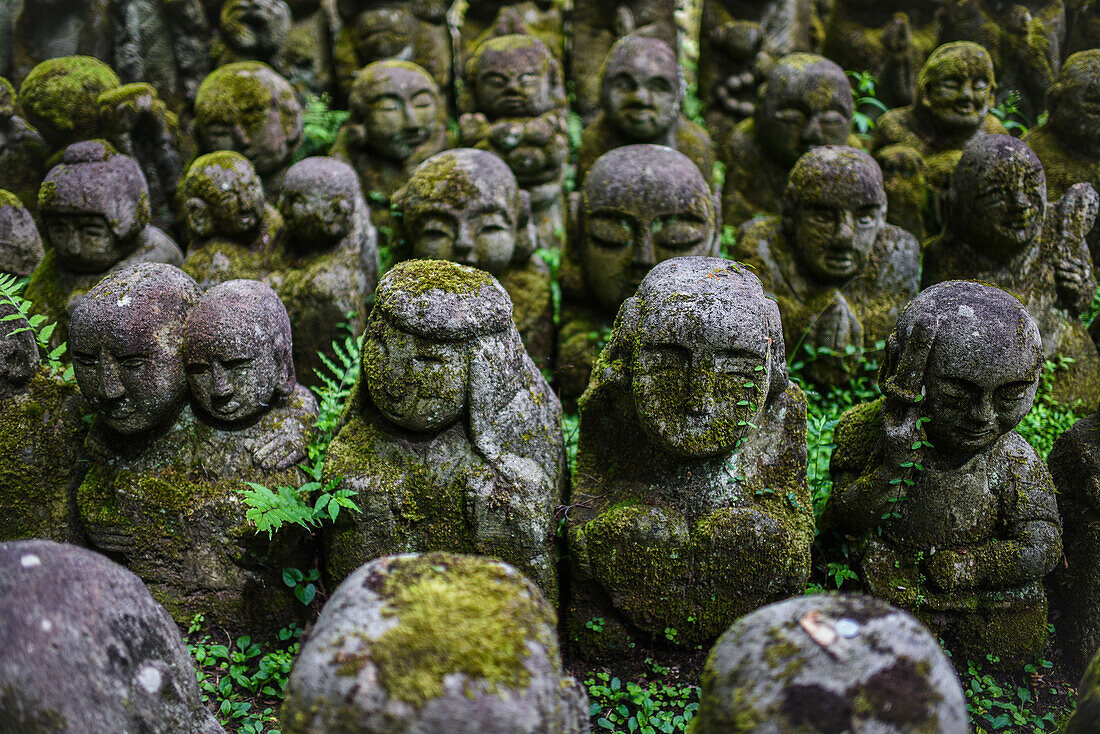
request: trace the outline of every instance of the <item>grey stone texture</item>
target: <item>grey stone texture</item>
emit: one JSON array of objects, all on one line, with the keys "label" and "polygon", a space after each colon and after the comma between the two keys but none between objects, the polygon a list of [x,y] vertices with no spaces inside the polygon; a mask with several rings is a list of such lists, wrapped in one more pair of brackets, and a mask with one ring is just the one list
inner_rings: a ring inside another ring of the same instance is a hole
[{"label": "grey stone texture", "polygon": [[0,179],[3,183],[3,188],[16,195],[32,213],[36,213],[38,187],[47,170],[48,146],[41,134],[17,113],[18,98],[14,89],[8,80],[0,77]]},{"label": "grey stone texture", "polygon": [[40,235],[32,213],[13,192],[0,189],[0,272],[21,277],[28,277],[41,262],[45,253]]},{"label": "grey stone texture", "polygon": [[560,62],[564,62],[565,52],[565,10],[563,4],[555,0],[484,0],[467,6],[459,32],[459,45],[457,51],[459,69],[465,69],[468,61],[482,43],[491,38],[504,35],[523,34],[538,38]]},{"label": "grey stone texture", "polygon": [[113,42],[108,7],[110,0],[24,0],[14,22],[11,77],[16,85],[21,84],[35,66],[49,59],[79,55],[93,57],[109,63],[113,57]]}]

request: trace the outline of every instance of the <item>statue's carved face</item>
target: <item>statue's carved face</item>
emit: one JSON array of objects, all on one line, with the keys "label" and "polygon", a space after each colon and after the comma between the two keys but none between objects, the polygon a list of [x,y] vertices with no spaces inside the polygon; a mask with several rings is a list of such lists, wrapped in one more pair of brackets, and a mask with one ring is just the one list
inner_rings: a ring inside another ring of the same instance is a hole
[{"label": "statue's carved face", "polygon": [[84,214],[61,214],[54,213],[44,216],[46,237],[56,251],[61,262],[67,269],[79,272],[103,272],[119,262],[129,251],[129,243],[121,242],[102,215],[90,213]]},{"label": "statue's carved face", "polygon": [[809,149],[823,145],[841,145],[846,142],[850,131],[854,107],[851,89],[843,72],[823,63],[816,63],[801,69],[783,68],[769,76],[761,103],[756,134],[761,143],[770,154],[786,166],[791,166]]},{"label": "statue's carved face", "polygon": [[750,423],[767,398],[770,373],[768,325],[762,310],[739,307],[719,298],[670,296],[657,307],[643,306],[633,372],[633,391],[637,416],[646,432],[671,453],[687,457],[713,456],[730,450],[751,430]]},{"label": "statue's carved face", "polygon": [[211,221],[211,231],[208,236],[220,235],[233,239],[252,236],[262,226],[265,208],[264,194],[260,180],[253,172],[237,168],[229,169],[218,166],[203,169],[202,174],[209,176],[214,198],[205,202],[205,212]]},{"label": "statue's carved face", "polygon": [[220,26],[227,43],[238,52],[266,56],[277,52],[284,45],[290,27],[291,15],[289,6],[282,0],[228,0],[223,7]]},{"label": "statue's carved face", "polygon": [[1094,141],[1100,138],[1100,51],[1092,50],[1078,53],[1071,57],[1072,63],[1063,67],[1059,80],[1062,90],[1059,96],[1057,106],[1051,110],[1052,124],[1061,130],[1072,130],[1074,138],[1083,138]]},{"label": "statue's carved face", "polygon": [[[16,389],[26,384],[38,369],[39,354],[32,331],[16,331],[20,328],[26,326],[26,322],[20,319],[0,323],[0,395],[9,395]],[[5,316],[15,313],[13,308],[0,309],[0,315]]]},{"label": "statue's carved face", "polygon": [[188,329],[185,336],[185,364],[192,395],[207,414],[220,421],[234,423],[257,416],[269,409],[276,397],[276,388],[287,372],[287,365],[280,364],[265,334],[259,332],[257,320],[225,314],[220,318],[216,318],[217,328]]},{"label": "statue's carved face", "polygon": [[401,162],[412,157],[435,136],[439,122],[440,99],[430,78],[422,72],[400,67],[390,67],[376,71],[366,88],[362,105],[356,104],[353,112],[366,128],[366,137],[369,147],[384,158]]},{"label": "statue's carved face", "polygon": [[403,10],[396,8],[383,8],[363,11],[356,18],[354,26],[354,41],[359,60],[364,65],[376,61],[388,59],[396,59],[411,61],[413,57],[413,42],[414,18]]},{"label": "statue's carved face", "polygon": [[647,142],[665,134],[675,121],[680,110],[680,71],[675,57],[667,45],[657,39],[646,39],[633,44],[613,50],[607,64],[603,86],[603,106],[614,126],[634,142]]},{"label": "statue's carved face", "polygon": [[353,226],[352,219],[354,204],[346,195],[320,190],[313,191],[297,190],[288,191],[284,189],[280,209],[287,227],[297,241],[304,243],[330,243],[337,242],[347,236]]},{"label": "statue's carved face", "polygon": [[927,108],[938,125],[948,130],[976,130],[981,126],[994,102],[994,87],[991,68],[977,63],[966,63],[966,59],[958,54],[947,54],[936,62],[935,68],[928,70],[928,81],[918,92],[918,104]]},{"label": "statue's carved face", "polygon": [[407,430],[424,433],[439,431],[455,423],[465,412],[469,373],[468,362],[469,345],[465,342],[435,341],[397,329],[382,319],[371,328],[364,346],[363,376],[373,403],[387,419]]},{"label": "statue's carved face", "polygon": [[262,175],[276,171],[286,163],[292,154],[295,141],[287,130],[275,99],[269,96],[268,101],[250,109],[244,108],[237,117],[217,116],[203,123],[200,132],[205,147],[207,151],[228,150],[239,152],[251,161],[257,172]]},{"label": "statue's carved face", "polygon": [[529,46],[520,46],[513,49],[493,49],[479,53],[478,73],[474,83],[475,99],[478,111],[492,119],[507,118],[537,117],[553,108],[552,96],[554,81],[550,58],[537,53]]},{"label": "statue's carved face", "polygon": [[865,267],[877,237],[885,225],[885,208],[876,202],[863,202],[853,201],[850,206],[809,202],[801,203],[795,231],[796,246],[801,263],[813,277],[826,281],[844,280],[853,277]]},{"label": "statue's carved face", "polygon": [[964,229],[970,232],[969,244],[995,258],[1010,257],[1030,246],[1040,234],[1044,222],[1046,202],[1046,185],[1041,165],[1022,156],[1010,156],[998,161],[980,171],[978,176],[968,178],[960,183],[958,191],[961,207],[958,215],[965,218],[967,225]]}]

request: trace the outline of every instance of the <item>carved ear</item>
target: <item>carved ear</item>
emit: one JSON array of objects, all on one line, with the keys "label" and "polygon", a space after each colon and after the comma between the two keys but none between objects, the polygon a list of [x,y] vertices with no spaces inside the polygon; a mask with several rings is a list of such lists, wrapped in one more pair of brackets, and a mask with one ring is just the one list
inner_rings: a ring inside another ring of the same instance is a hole
[{"label": "carved ear", "polygon": [[208,204],[200,198],[194,197],[187,200],[184,205],[184,216],[187,229],[195,238],[202,239],[208,237],[213,233],[213,220]]},{"label": "carved ear", "polygon": [[527,264],[534,252],[544,243],[540,243],[537,231],[531,216],[530,194],[525,190],[519,188],[517,199],[516,245],[513,256],[513,263],[522,266]]},{"label": "carved ear", "polygon": [[765,298],[765,311],[770,343],[769,348],[770,362],[768,400],[772,400],[782,394],[787,388],[789,384],[789,375],[786,361],[785,348],[781,318],[777,302]]},{"label": "carved ear", "polygon": [[597,380],[613,384],[622,391],[628,392],[632,389],[633,373],[634,345],[640,317],[640,300],[636,297],[629,297],[623,304],[617,314],[609,340],[593,366],[590,382]]}]

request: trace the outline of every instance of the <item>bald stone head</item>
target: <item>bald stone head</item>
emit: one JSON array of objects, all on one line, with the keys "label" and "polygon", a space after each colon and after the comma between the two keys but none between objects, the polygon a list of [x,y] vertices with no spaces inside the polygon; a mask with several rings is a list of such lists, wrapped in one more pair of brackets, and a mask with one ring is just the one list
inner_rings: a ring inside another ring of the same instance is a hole
[{"label": "bald stone head", "polygon": [[421,160],[440,148],[438,137],[444,125],[445,106],[436,83],[427,71],[412,62],[392,60],[372,63],[359,72],[350,92],[349,103],[350,116],[347,126],[350,142],[357,147],[364,147],[381,157],[393,161]]},{"label": "bald stone head", "polygon": [[468,64],[467,81],[471,88],[477,111],[484,114],[490,119],[536,117],[564,104],[564,90],[560,66],[543,42],[531,35],[506,35],[488,39],[480,45]]},{"label": "bald stone head", "polygon": [[1048,94],[1051,127],[1068,149],[1078,145],[1084,148],[1089,156],[1100,156],[1100,48],[1076,53],[1067,58],[1060,71],[1057,80]]},{"label": "bald stone head", "polygon": [[226,0],[220,13],[220,31],[227,45],[241,56],[248,58],[270,60],[283,48],[290,30],[291,20],[291,9],[284,0]]},{"label": "bald stone head", "polygon": [[33,217],[30,212],[16,195],[0,188],[0,273],[8,273],[22,277],[29,276],[41,261],[44,255],[44,250],[41,238]]},{"label": "bald stone head", "polygon": [[366,211],[357,174],[350,165],[329,157],[311,156],[293,165],[287,172],[280,195],[278,206],[286,224],[288,234],[298,252],[317,250],[335,246],[354,229],[356,213]]},{"label": "bald stone head", "polygon": [[684,86],[682,72],[674,50],[662,40],[643,36],[626,36],[613,45],[604,63],[601,87],[601,105],[610,122],[626,138],[637,143],[649,142],[667,133],[679,115]]},{"label": "bald stone head", "polygon": [[177,189],[177,203],[191,241],[202,241],[218,236],[233,240],[250,240],[262,229],[265,210],[264,194],[261,182],[249,160],[239,153],[228,151],[219,151],[196,158]]},{"label": "bald stone head", "polygon": [[918,111],[936,127],[950,134],[966,133],[971,135],[979,130],[993,105],[996,86],[992,59],[984,47],[972,42],[961,41],[945,44],[934,50],[925,63],[917,77],[915,106]]}]

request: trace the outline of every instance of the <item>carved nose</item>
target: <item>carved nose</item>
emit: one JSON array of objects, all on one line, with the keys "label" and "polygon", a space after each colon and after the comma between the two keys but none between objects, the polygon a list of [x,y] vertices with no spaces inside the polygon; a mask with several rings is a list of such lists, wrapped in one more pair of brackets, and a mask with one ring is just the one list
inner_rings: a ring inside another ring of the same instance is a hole
[{"label": "carved nose", "polygon": [[125,393],[125,388],[121,381],[119,373],[119,367],[113,358],[108,355],[103,355],[100,368],[100,395],[109,400],[116,400],[122,397]]},{"label": "carved nose", "polygon": [[802,140],[804,144],[817,146],[824,143],[823,133],[820,116],[814,115],[808,122],[803,131]]},{"label": "carved nose", "polygon": [[228,379],[225,369],[219,364],[214,363],[212,367],[213,380],[212,391],[215,396],[221,398],[225,398],[233,393],[233,389],[232,385]]}]

